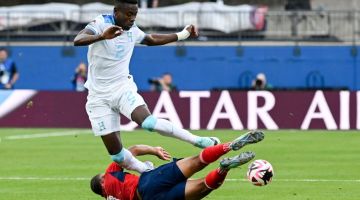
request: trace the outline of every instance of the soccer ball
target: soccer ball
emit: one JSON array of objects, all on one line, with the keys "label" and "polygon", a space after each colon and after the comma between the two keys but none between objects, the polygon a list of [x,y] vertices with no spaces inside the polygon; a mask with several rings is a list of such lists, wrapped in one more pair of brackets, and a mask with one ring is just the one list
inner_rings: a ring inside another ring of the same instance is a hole
[{"label": "soccer ball", "polygon": [[274,175],[273,167],[272,166],[268,161],[264,160],[255,160],[249,165],[247,173],[247,177],[250,182],[254,185],[259,186],[263,186],[269,184],[272,180],[272,178]]}]

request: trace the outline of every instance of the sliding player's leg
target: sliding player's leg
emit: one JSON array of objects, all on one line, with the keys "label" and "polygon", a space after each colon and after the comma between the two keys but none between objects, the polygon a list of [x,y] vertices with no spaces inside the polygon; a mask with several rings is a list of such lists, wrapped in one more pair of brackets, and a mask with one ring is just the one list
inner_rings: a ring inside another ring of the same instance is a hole
[{"label": "sliding player's leg", "polygon": [[225,158],[220,162],[220,166],[216,169],[212,171],[204,178],[193,180],[187,180],[185,188],[185,200],[192,200],[201,199],[208,195],[209,193],[218,188],[222,185],[230,169],[238,167],[248,162],[256,156],[253,152],[244,152],[237,156],[230,158]]},{"label": "sliding player's leg", "polygon": [[[175,185],[171,189],[167,189],[167,192],[163,193],[162,199],[180,199],[193,200],[201,199],[206,196],[211,192],[221,186],[225,179],[229,170],[235,168],[244,164],[248,162],[255,157],[255,154],[251,152],[244,152],[237,156],[230,158],[225,158],[220,162],[220,166],[216,169],[212,171],[204,178],[192,180],[188,179],[186,181],[182,181]],[[199,162],[199,156],[195,157],[188,158],[183,161],[189,162],[193,162],[194,171],[188,170],[192,172],[186,175],[189,176],[196,171],[203,169],[207,164]],[[206,150],[212,147],[207,147],[204,151]],[[184,173],[184,169],[182,172]],[[184,165],[181,166],[184,167]]]},{"label": "sliding player's leg", "polygon": [[259,131],[251,131],[237,138],[231,142],[226,143],[208,147],[201,151],[201,153],[197,156],[190,157],[177,161],[177,165],[185,177],[189,178],[195,173],[201,170],[209,164],[219,159],[223,155],[232,150],[238,150],[246,145],[259,142],[259,141],[263,140],[264,136],[263,132]]},{"label": "sliding player's leg", "polygon": [[230,161],[222,162],[222,169],[215,172],[211,172],[205,179],[193,180],[188,180],[193,174],[201,170],[210,163],[215,161],[231,150],[237,150],[247,144],[254,143],[263,139],[263,132],[250,132],[231,142],[208,147],[203,150],[198,156],[193,156],[163,165],[151,171],[142,174],[140,178],[138,190],[143,200],[152,199],[199,199],[199,197],[205,196],[215,189],[215,183],[222,183],[226,175],[226,172],[231,168],[246,162],[252,158],[252,154],[241,154],[242,156],[236,157]]}]

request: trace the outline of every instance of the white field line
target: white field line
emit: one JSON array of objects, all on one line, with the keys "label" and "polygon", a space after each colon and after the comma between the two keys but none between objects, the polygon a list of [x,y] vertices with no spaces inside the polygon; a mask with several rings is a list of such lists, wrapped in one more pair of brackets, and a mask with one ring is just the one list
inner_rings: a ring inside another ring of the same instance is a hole
[{"label": "white field line", "polygon": [[8,136],[4,137],[4,139],[9,140],[29,139],[40,138],[54,137],[67,136],[78,135],[89,134],[92,132],[89,130],[76,130],[72,131],[68,131],[56,132],[42,133],[34,134],[20,135]]},{"label": "white field line", "polygon": [[89,181],[90,179],[91,178],[79,177],[0,177],[0,180],[6,180],[23,181],[29,180],[42,181]]},{"label": "white field line", "polygon": [[[39,181],[89,181],[90,179],[91,178],[81,177],[0,177],[0,181],[3,180],[22,181],[32,180]],[[327,179],[275,179],[272,181],[277,182],[345,182],[360,183],[360,179],[358,180],[345,180]],[[245,179],[226,179],[226,181],[231,182],[247,182],[247,180]]]}]

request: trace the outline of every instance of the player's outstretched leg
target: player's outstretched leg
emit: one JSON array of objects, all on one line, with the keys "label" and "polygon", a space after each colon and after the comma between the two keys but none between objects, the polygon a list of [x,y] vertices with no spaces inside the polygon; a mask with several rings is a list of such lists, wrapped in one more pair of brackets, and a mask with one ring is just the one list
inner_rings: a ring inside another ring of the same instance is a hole
[{"label": "player's outstretched leg", "polygon": [[137,107],[132,113],[131,116],[132,120],[139,124],[143,128],[150,131],[155,131],[164,136],[173,137],[192,144],[197,147],[202,148],[215,145],[220,143],[219,139],[215,137],[201,137],[193,134],[188,131],[177,126],[171,122],[165,119],[157,118],[153,116],[145,105]]},{"label": "player's outstretched leg", "polygon": [[[171,122],[167,120],[159,118],[156,118],[151,115],[147,118],[146,118],[144,122],[152,118],[155,118],[155,124],[152,130],[153,130],[164,136],[173,137],[184,141],[194,145],[195,146],[201,148],[206,148],[206,147],[215,145],[220,143],[219,139],[215,137],[202,137],[195,135],[188,131],[184,129],[180,128]],[[145,128],[146,128],[146,126],[144,127],[144,123],[141,125]]]},{"label": "player's outstretched leg", "polygon": [[185,199],[189,200],[194,199],[201,199],[206,196],[212,191],[220,187],[224,181],[226,177],[229,170],[240,166],[248,162],[255,157],[255,153],[251,152],[244,152],[239,155],[231,158],[225,158],[220,162],[220,166],[216,169],[210,172],[205,178],[194,180],[188,180],[186,184],[185,191]]},{"label": "player's outstretched leg", "polygon": [[216,145],[214,146],[210,146],[202,150],[200,154],[197,156],[186,158],[182,160],[177,161],[177,165],[184,175],[186,177],[191,177],[195,173],[201,170],[209,164],[214,162],[227,153],[232,150],[236,151],[248,144],[256,143],[262,140],[264,136],[263,132],[259,131],[251,131],[243,135],[230,142]]},{"label": "player's outstretched leg", "polygon": [[[218,188],[224,180],[228,171],[233,168],[237,167],[251,160],[255,155],[254,153],[250,152],[246,152],[234,157],[222,160],[219,168],[209,173],[206,178],[199,179],[193,180],[187,180],[185,184],[182,182],[172,188],[168,193],[168,199],[176,199],[180,194],[179,198],[183,198],[184,193],[179,193],[178,191],[185,187],[185,195],[187,200],[194,199],[200,199],[204,197],[208,194],[214,189]],[[238,150],[242,147],[248,144],[255,143],[261,141],[264,137],[263,133],[259,131],[250,131],[242,136],[230,142],[213,146],[210,146],[201,151],[201,153],[197,156],[190,157],[177,161],[176,164],[180,170],[185,179],[187,179],[197,172],[201,170],[211,163],[215,161],[228,152],[232,150]]]}]

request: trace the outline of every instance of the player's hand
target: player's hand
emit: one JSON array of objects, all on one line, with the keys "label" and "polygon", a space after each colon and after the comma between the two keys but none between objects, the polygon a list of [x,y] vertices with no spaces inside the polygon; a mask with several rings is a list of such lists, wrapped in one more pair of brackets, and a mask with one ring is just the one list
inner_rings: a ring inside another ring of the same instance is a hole
[{"label": "player's hand", "polygon": [[156,154],[156,155],[159,159],[166,160],[170,160],[171,156],[166,150],[161,147],[154,147]]},{"label": "player's hand", "polygon": [[112,39],[116,37],[121,35],[124,32],[122,28],[118,26],[114,25],[115,26],[112,26],[105,30],[102,34],[102,38],[105,39]]},{"label": "player's hand", "polygon": [[190,37],[193,38],[195,38],[199,36],[198,29],[193,25],[189,25],[186,30],[190,33]]}]

